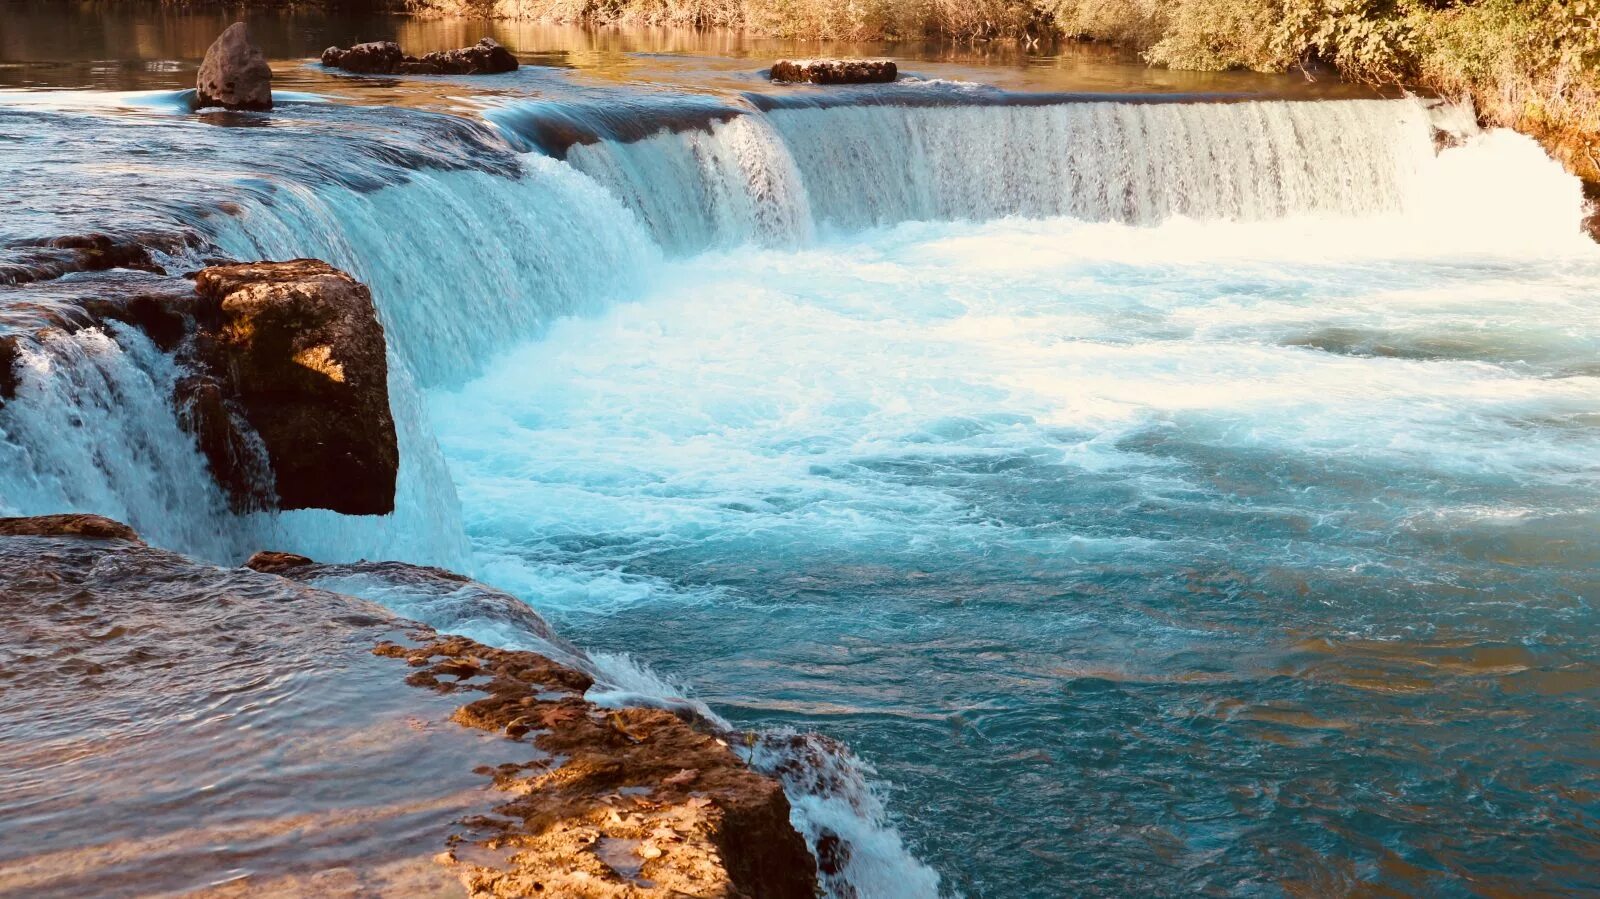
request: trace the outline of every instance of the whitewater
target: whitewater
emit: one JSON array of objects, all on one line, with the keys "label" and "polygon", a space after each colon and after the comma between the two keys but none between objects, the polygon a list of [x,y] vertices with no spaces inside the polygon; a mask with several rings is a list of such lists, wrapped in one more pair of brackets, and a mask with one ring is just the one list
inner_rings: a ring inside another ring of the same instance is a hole
[{"label": "whitewater", "polygon": [[[617,135],[605,116],[569,102],[496,97],[456,123],[395,111],[292,103],[281,124],[260,139],[317,148],[315,163],[278,158],[261,171],[245,134],[199,134],[172,115],[0,108],[0,133],[21,141],[86,127],[105,141],[207,141],[197,182],[227,186],[235,208],[223,215],[175,192],[142,216],[187,227],[235,258],[322,257],[370,284],[390,339],[391,390],[403,453],[398,511],[384,518],[230,512],[169,407],[172,364],[136,332],[87,331],[39,345],[24,360],[22,391],[0,411],[0,513],[92,511],[129,521],[153,542],[226,563],[264,545],[329,561],[393,558],[452,567],[518,595],[597,658],[614,698],[684,697],[740,730],[817,731],[844,742],[830,790],[791,780],[798,825],[811,841],[842,833],[856,852],[826,883],[836,897],[1257,894],[1593,888],[1594,726],[1600,722],[1600,543],[1600,306],[1600,250],[1580,232],[1580,188],[1527,137],[1475,127],[1470,112],[1423,100],[1145,102],[1004,96],[933,85],[844,105],[742,96],[646,135]],[[497,645],[537,645],[454,614],[444,625]],[[551,143],[551,119],[590,126],[582,139]],[[98,178],[93,166],[64,164],[38,178]],[[428,621],[428,611],[380,591],[371,597]]]}]

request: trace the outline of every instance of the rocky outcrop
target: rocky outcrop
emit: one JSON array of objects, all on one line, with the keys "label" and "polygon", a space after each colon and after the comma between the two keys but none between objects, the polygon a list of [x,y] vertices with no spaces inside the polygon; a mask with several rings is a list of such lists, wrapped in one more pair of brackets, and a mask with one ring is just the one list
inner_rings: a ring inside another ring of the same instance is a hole
[{"label": "rocky outcrop", "polygon": [[157,259],[159,253],[174,254],[197,247],[199,235],[175,233],[131,233],[118,235],[95,232],[12,243],[0,249],[0,285],[18,285],[56,278],[65,274],[123,269],[165,274],[165,269]]},{"label": "rocky outcrop", "polygon": [[21,385],[19,361],[29,346],[42,346],[53,335],[119,323],[142,331],[160,350],[174,354],[182,371],[173,400],[181,422],[193,433],[213,475],[236,510],[322,508],[349,514],[385,514],[392,510],[400,454],[388,399],[384,335],[368,290],[346,274],[314,259],[288,262],[214,266],[189,279],[121,268],[79,272],[75,277],[28,282],[16,288],[0,310],[0,405],[15,397]]},{"label": "rocky outcrop", "polygon": [[324,66],[361,74],[401,74],[460,75],[493,74],[515,71],[520,65],[514,55],[492,38],[485,37],[470,47],[428,53],[420,58],[406,54],[397,43],[388,41],[357,44],[349,48],[330,47],[322,53],[321,61]]},{"label": "rocky outcrop", "polygon": [[582,698],[592,681],[586,676],[531,653],[497,650],[460,637],[435,638],[416,648],[387,643],[374,651],[403,659],[415,670],[407,682],[446,693],[465,690],[477,696],[452,716],[460,724],[532,743],[546,755],[527,763],[502,765],[491,773],[497,786],[514,796],[487,816],[470,822],[480,833],[459,842],[442,860],[458,868],[471,895],[483,897],[574,896],[640,899],[647,897],[703,896],[814,899],[817,889],[814,863],[802,838],[789,823],[790,806],[779,783],[746,768],[723,738],[694,730],[672,713],[658,709],[600,710]]},{"label": "rocky outcrop", "polygon": [[20,380],[16,367],[20,360],[21,352],[21,338],[16,335],[0,335],[0,405],[15,396],[20,384]]},{"label": "rocky outcrop", "polygon": [[247,463],[252,451],[232,420],[236,411],[247,422],[268,464],[276,509],[324,508],[356,516],[392,512],[400,454],[389,404],[385,339],[369,290],[353,278],[318,259],[219,266],[204,269],[195,277],[197,334],[188,353],[197,374],[180,386],[180,401],[189,412],[202,449],[219,477],[236,497],[260,493]]},{"label": "rocky outcrop", "polygon": [[272,109],[271,70],[264,55],[250,40],[247,26],[242,22],[236,22],[228,27],[208,49],[197,75],[195,108],[218,107],[234,110],[266,111]]},{"label": "rocky outcrop", "polygon": [[1595,242],[1600,242],[1600,181],[1586,180],[1583,183],[1584,194],[1588,204],[1587,214],[1584,219],[1583,224],[1586,231]]},{"label": "rocky outcrop", "polygon": [[771,67],[770,76],[772,80],[782,82],[797,82],[832,85],[894,82],[898,76],[896,63],[888,59],[808,59],[804,60],[780,60]]},{"label": "rocky outcrop", "polygon": [[[605,709],[585,699],[594,677],[540,653],[499,649],[408,622],[375,605],[317,586],[357,566],[324,566],[288,553],[259,553],[251,564],[295,577],[208,566],[141,544],[125,526],[88,515],[0,521],[0,613],[25,650],[9,654],[0,718],[32,739],[0,741],[0,767],[40,771],[40,745],[49,749],[51,776],[27,779],[0,806],[35,809],[42,826],[20,830],[0,855],[0,893],[46,897],[96,894],[110,876],[128,893],[167,894],[225,881],[236,888],[216,895],[399,895],[548,896],[632,899],[683,897],[815,899],[818,876],[779,782],[752,770],[730,747],[731,736],[662,709]],[[364,562],[363,574],[457,593],[470,582],[448,571]]]},{"label": "rocky outcrop", "polygon": [[41,516],[0,518],[0,537],[38,536],[43,537],[78,537],[123,540],[133,542],[142,542],[132,528],[118,521],[92,514],[58,514]]}]

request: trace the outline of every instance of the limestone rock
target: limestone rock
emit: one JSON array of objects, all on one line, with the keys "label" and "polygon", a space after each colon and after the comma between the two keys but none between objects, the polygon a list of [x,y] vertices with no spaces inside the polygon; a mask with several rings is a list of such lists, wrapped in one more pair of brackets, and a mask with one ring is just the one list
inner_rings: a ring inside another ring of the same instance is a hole
[{"label": "limestone rock", "polygon": [[[324,508],[347,514],[386,514],[392,511],[399,458],[395,428],[389,405],[384,334],[368,289],[350,276],[316,259],[214,266],[196,275],[198,335],[193,351],[202,371],[212,373],[189,384],[189,397],[202,418],[194,424],[215,474],[224,480],[243,476],[226,424],[216,420],[225,410],[236,409],[257,436],[269,465],[278,509]],[[255,490],[250,484],[224,483],[236,493]],[[217,439],[204,439],[209,430]]]},{"label": "limestone rock", "polygon": [[136,543],[142,543],[136,532],[130,527],[120,522],[101,516],[89,514],[57,514],[40,516],[0,518],[0,537],[32,536],[47,537],[78,537],[123,540]]},{"label": "limestone rock", "polygon": [[197,84],[196,108],[220,106],[227,109],[264,111],[272,109],[271,70],[263,53],[250,42],[247,25],[238,21],[228,27],[208,49],[198,73]]}]

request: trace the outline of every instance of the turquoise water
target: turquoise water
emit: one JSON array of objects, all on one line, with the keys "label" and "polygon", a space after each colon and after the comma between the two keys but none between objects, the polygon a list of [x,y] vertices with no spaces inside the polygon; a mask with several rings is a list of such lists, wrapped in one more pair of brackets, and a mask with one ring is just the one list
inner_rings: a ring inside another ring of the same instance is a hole
[{"label": "turquoise water", "polygon": [[559,325],[463,389],[429,398],[484,577],[528,595],[587,647],[633,652],[744,727],[815,729],[843,739],[876,767],[913,852],[941,874],[945,890],[974,896],[1570,892],[1600,888],[1595,816],[1600,812],[1600,614],[1600,468],[1600,312],[1592,301],[1600,270],[1593,248],[1506,255],[1378,221],[1131,227],[1057,220],[899,226],[802,250],[715,253],[672,266],[642,299]]},{"label": "turquoise water", "polygon": [[[850,790],[790,786],[799,825],[818,847],[831,831],[852,856],[826,879],[831,896],[1566,894],[1600,890],[1600,614],[1600,362],[1600,250],[1578,235],[1579,187],[1529,141],[1415,99],[1206,103],[1011,94],[936,78],[860,95],[844,106],[720,90],[712,97],[571,85],[550,69],[472,89],[449,82],[349,87],[350,96],[291,98],[269,117],[185,115],[175,93],[62,92],[0,96],[0,158],[21,214],[0,222],[0,249],[93,229],[187,234],[167,263],[184,272],[214,253],[250,258],[325,257],[371,284],[390,338],[391,390],[404,461],[395,516],[232,515],[164,400],[178,371],[145,339],[115,330],[41,339],[23,354],[20,395],[0,410],[0,512],[30,514],[83,509],[130,520],[153,542],[226,562],[268,545],[330,561],[391,557],[455,567],[515,593],[604,660],[614,695],[693,694],[734,725],[765,733],[818,732],[851,747],[809,763]],[[0,302],[0,327],[71,287],[71,277]],[[543,145],[551,121],[588,128],[589,143]],[[758,79],[741,59],[711,65],[738,86]],[[616,123],[654,115],[671,127],[618,136]],[[332,76],[300,66],[295,85],[323,89]],[[422,110],[385,105],[415,87]]]}]

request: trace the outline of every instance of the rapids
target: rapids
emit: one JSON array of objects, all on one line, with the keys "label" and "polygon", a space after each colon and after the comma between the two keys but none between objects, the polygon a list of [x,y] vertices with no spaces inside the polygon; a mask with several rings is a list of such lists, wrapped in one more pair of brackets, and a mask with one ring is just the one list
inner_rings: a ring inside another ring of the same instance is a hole
[{"label": "rapids", "polygon": [[[853,847],[828,886],[838,896],[1022,895],[1598,889],[1593,728],[1600,724],[1600,553],[1592,536],[1600,518],[1600,253],[1579,233],[1580,189],[1527,138],[1479,131],[1457,111],[1415,98],[1318,101],[1030,96],[927,81],[837,104],[738,92],[661,107],[663,128],[623,135],[592,100],[483,96],[466,115],[291,101],[263,127],[220,127],[146,102],[0,104],[0,163],[17,172],[22,213],[0,232],[9,241],[100,224],[106,202],[132,228],[187,236],[174,267],[198,268],[205,255],[324,258],[370,283],[391,341],[391,388],[404,456],[397,513],[382,519],[229,513],[165,400],[173,364],[135,333],[89,331],[29,348],[18,397],[0,408],[0,513],[94,511],[127,520],[155,543],[223,562],[264,546],[336,561],[383,557],[447,565],[517,594],[596,656],[615,702],[694,694],[710,713],[764,734],[814,730],[845,741],[828,791],[790,782],[801,831]],[[531,640],[380,593],[390,607],[504,646]]]}]

